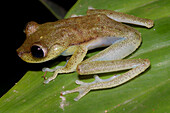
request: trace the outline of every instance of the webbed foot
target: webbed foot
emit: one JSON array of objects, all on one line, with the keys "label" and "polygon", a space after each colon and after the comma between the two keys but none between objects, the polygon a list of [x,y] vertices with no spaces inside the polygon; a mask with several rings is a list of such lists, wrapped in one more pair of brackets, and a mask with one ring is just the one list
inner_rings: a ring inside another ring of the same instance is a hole
[{"label": "webbed foot", "polygon": [[76,84],[80,85],[80,86],[72,90],[69,90],[61,92],[62,95],[65,95],[70,93],[79,92],[79,95],[73,100],[77,101],[85,95],[91,90],[96,89],[94,88],[96,84],[97,87],[97,83],[101,83],[101,85],[103,81],[104,82],[110,81],[119,76],[119,75],[111,77],[112,78],[106,79],[100,79],[99,76],[96,75],[94,76],[95,80],[94,81],[90,83],[86,83],[78,80],[74,81],[76,82]]}]

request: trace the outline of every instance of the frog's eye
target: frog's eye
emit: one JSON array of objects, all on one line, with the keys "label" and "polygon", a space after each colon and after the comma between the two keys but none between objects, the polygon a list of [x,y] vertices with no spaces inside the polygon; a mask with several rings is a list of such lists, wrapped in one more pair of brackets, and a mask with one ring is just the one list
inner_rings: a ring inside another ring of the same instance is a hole
[{"label": "frog's eye", "polygon": [[31,48],[31,52],[33,57],[40,58],[42,58],[46,56],[47,54],[47,49],[43,47],[40,45],[33,45]]}]

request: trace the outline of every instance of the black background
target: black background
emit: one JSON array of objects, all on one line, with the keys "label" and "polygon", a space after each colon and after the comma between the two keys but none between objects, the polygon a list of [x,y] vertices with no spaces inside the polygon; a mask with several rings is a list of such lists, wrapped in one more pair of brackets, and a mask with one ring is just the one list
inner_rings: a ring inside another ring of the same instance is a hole
[{"label": "black background", "polygon": [[[12,86],[19,81],[28,70],[41,70],[42,67],[45,67],[46,63],[38,64],[30,64],[23,61],[19,58],[16,52],[16,49],[19,48],[24,41],[26,37],[23,31],[26,25],[29,21],[35,21],[40,24],[43,23],[53,21],[57,21],[57,20],[47,8],[38,0],[22,0],[18,2],[13,3],[10,12],[10,17],[8,17],[4,18],[8,20],[5,21],[8,21],[9,25],[8,29],[11,31],[8,35],[8,37],[11,37],[16,39],[16,47],[12,53],[13,55],[15,51],[16,57],[16,66],[15,66],[12,68],[10,68],[12,72],[12,74],[8,74],[0,78],[3,80],[3,82],[0,82],[0,97],[6,93]],[[76,3],[76,0],[53,0],[53,2],[54,2],[62,7],[67,11]],[[14,76],[13,70],[17,71],[16,72],[16,74]]]}]

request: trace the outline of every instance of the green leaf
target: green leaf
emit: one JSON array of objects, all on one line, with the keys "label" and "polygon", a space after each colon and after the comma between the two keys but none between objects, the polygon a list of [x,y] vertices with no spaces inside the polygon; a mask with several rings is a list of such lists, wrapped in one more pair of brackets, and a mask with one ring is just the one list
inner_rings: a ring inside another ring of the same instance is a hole
[{"label": "green leaf", "polygon": [[[0,99],[0,112],[7,113],[13,112],[14,113],[37,113],[41,112],[46,113],[61,112],[72,113],[102,113],[107,111],[113,113],[156,113],[168,113],[170,110],[170,75],[169,77],[170,69],[170,32],[169,34],[170,25],[169,21],[170,21],[170,0],[79,0],[67,14],[66,18],[73,14],[85,14],[89,5],[97,9],[104,9],[115,10],[121,12],[123,12],[137,16],[142,17],[153,19],[155,22],[155,26],[150,29],[135,26],[135,28],[141,32],[143,40],[142,44],[138,50],[127,58],[146,58],[150,59],[151,63],[150,68],[139,76],[132,80],[120,86],[113,88],[102,90],[91,91],[84,97],[77,102],[76,103],[73,99],[79,94],[75,93],[66,95],[67,101],[70,103],[65,108],[64,112],[60,107],[59,108],[61,100],[59,97],[62,90],[69,90],[79,86],[74,83],[78,78],[87,82],[94,80],[93,78],[84,76],[80,77],[76,72],[67,74],[61,74],[52,82],[46,85],[43,84],[43,80],[41,77],[44,73],[40,71],[31,71],[27,72],[23,78],[7,93]],[[109,73],[105,74],[102,74],[102,78],[107,78],[111,77],[114,73]],[[93,51],[87,54],[87,58],[97,53],[99,50],[98,48],[97,52]],[[66,61],[61,61],[60,65],[64,65]],[[50,76],[54,73],[47,73],[47,76]]]},{"label": "green leaf", "polygon": [[65,9],[56,4],[51,0],[40,0],[41,3],[45,5],[44,6],[48,8],[53,15],[58,19],[63,19],[66,13]]}]

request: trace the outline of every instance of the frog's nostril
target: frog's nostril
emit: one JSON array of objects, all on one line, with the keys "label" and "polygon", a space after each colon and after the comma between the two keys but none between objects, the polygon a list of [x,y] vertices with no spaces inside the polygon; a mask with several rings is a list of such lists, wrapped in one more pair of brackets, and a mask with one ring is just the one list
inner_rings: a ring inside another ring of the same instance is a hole
[{"label": "frog's nostril", "polygon": [[17,49],[17,53],[19,57],[23,57],[24,54],[30,54],[32,52],[26,51],[18,51]]}]

